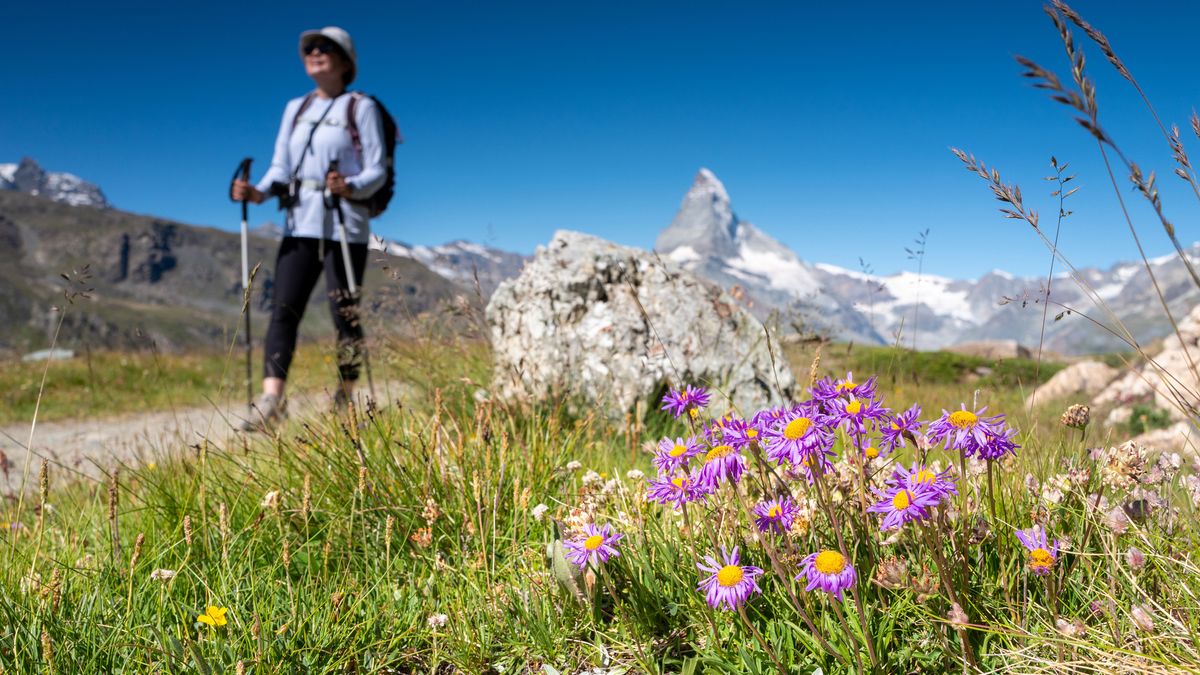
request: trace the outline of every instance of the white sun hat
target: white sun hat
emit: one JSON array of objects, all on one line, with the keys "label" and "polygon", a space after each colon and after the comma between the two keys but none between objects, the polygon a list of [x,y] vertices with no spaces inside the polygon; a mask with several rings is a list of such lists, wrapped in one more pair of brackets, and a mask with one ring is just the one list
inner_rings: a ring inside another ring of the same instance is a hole
[{"label": "white sun hat", "polygon": [[348,32],[337,26],[328,26],[318,30],[311,30],[303,32],[300,37],[299,46],[301,58],[304,57],[306,48],[314,41],[321,37],[327,39],[339,46],[349,59],[350,69],[347,77],[346,84],[351,82],[356,78],[357,64],[356,54],[353,42]]}]

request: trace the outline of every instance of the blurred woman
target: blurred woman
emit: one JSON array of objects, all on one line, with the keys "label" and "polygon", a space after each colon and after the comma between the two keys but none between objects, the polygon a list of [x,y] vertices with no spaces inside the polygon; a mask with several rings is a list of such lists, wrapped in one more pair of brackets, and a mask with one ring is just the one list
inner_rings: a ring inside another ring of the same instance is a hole
[{"label": "blurred woman", "polygon": [[[369,208],[360,202],[373,194],[387,180],[381,114],[371,98],[346,91],[357,74],[356,52],[349,33],[338,27],[302,32],[299,45],[305,71],[315,84],[314,90],[287,103],[283,115],[270,168],[255,186],[239,179],[232,186],[232,199],[261,203],[271,195],[279,195],[288,212],[275,266],[272,313],[266,337],[262,391],[242,429],[269,428],[286,417],[285,385],[295,349],[299,324],[319,276],[324,272],[330,308],[338,338],[338,381],[334,398],[335,408],[348,403],[361,368],[363,331],[357,315],[358,298],[351,295],[340,247],[340,222],[344,222],[356,286],[361,289],[369,237]],[[357,131],[357,144],[350,130]]]}]

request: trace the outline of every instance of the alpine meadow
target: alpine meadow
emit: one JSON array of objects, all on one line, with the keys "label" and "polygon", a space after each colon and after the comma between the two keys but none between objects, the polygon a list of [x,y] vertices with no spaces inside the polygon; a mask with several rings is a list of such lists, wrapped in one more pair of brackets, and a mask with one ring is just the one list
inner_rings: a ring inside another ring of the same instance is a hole
[{"label": "alpine meadow", "polygon": [[[932,247],[986,247],[984,235],[919,230],[906,251],[911,270],[892,275],[804,262],[781,242],[734,214],[725,184],[703,168],[652,252],[563,229],[529,257],[462,240],[435,248],[365,237],[372,113],[392,119],[380,100],[352,92],[347,122],[327,123],[343,99],[322,95],[328,63],[342,88],[355,77],[359,56],[347,32],[334,26],[301,33],[299,55],[319,89],[286,108],[278,152],[321,159],[325,142],[351,146],[314,180],[299,165],[255,184],[246,160],[221,198],[243,214],[239,234],[114,210],[98,187],[27,161],[0,167],[0,304],[11,325],[0,328],[0,457],[5,499],[0,508],[0,673],[512,673],[612,675],[642,673],[1200,673],[1200,255],[1198,231],[1159,190],[1159,181],[1180,181],[1200,204],[1200,181],[1186,148],[1200,139],[1197,113],[1181,128],[1164,119],[1104,33],[1061,0],[1043,9],[1058,38],[1058,64],[1015,56],[1029,104],[1067,113],[1056,133],[1085,135],[1107,169],[1085,189],[1111,191],[1132,242],[1108,271],[1077,265],[1060,241],[1083,177],[1067,158],[1048,155],[1042,184],[1021,187],[969,146],[945,151],[945,163],[966,169],[979,201],[997,200],[994,228],[1019,228],[1045,247],[1045,274],[1021,279],[996,272],[969,283],[930,274],[925,252]],[[1094,76],[1101,68],[1121,83],[1105,95],[1142,104],[1163,156],[1139,159],[1109,125]],[[320,298],[289,294],[290,248],[308,213],[324,210],[304,293],[326,275]],[[248,229],[247,207],[272,196],[296,199],[282,232]],[[404,146],[393,121],[385,151],[389,199]],[[1154,258],[1144,243],[1164,233],[1174,253]],[[294,322],[284,329],[277,306],[290,302]],[[391,206],[374,196],[369,216]],[[402,125],[405,104],[388,102]]]}]

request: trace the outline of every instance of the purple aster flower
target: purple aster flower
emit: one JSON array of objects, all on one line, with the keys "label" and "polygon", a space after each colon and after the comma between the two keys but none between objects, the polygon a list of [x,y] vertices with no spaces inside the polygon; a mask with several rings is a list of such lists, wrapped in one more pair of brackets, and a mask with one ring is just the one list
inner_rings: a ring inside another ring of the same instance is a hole
[{"label": "purple aster flower", "polygon": [[726,427],[734,420],[732,413],[727,414],[712,421],[704,430],[705,436],[710,445],[720,445],[724,440]]},{"label": "purple aster flower", "polygon": [[761,430],[751,422],[742,419],[732,418],[724,426],[723,442],[732,446],[739,451],[744,449],[754,442],[761,442],[763,434]]},{"label": "purple aster flower", "polygon": [[838,600],[842,600],[842,592],[852,587],[856,580],[856,573],[850,562],[844,555],[837,551],[827,549],[807,556],[801,563],[802,571],[797,575],[796,580],[806,577],[808,582],[806,590],[811,591],[818,589],[822,590],[832,595]]},{"label": "purple aster flower", "polygon": [[672,389],[662,398],[663,405],[661,409],[670,412],[676,419],[688,411],[694,418],[699,410],[707,406],[710,401],[710,396],[704,387],[698,388],[688,384],[683,391]]},{"label": "purple aster flower", "polygon": [[755,522],[761,533],[773,530],[780,533],[785,533],[791,529],[797,509],[790,498],[786,497],[782,499],[773,499],[756,505],[752,510],[756,517]]},{"label": "purple aster flower", "polygon": [[889,450],[893,450],[898,447],[906,447],[905,435],[908,434],[915,438],[920,433],[921,423],[917,420],[921,413],[920,405],[914,404],[911,408],[894,416],[890,421],[882,421],[878,427],[882,436],[880,447]]},{"label": "purple aster flower", "polygon": [[717,485],[726,481],[736,484],[745,470],[747,463],[745,457],[739,450],[728,444],[722,444],[711,448],[705,456],[704,463],[698,471],[696,477],[697,482],[707,484],[714,489]]},{"label": "purple aster flower", "polygon": [[898,529],[905,523],[915,520],[923,520],[929,517],[931,509],[940,501],[940,497],[930,489],[913,489],[906,486],[897,486],[884,491],[875,490],[880,498],[880,501],[869,507],[867,511],[886,514],[880,526],[881,530]]},{"label": "purple aster flower", "polygon": [[931,491],[937,495],[939,501],[951,495],[957,495],[956,482],[949,470],[938,473],[927,467],[914,462],[907,470],[903,465],[897,464],[892,478],[894,487],[903,487],[913,491],[920,490],[926,490]]},{"label": "purple aster flower", "polygon": [[750,419],[750,423],[755,427],[761,430],[765,430],[787,415],[790,410],[786,407],[781,406],[767,408],[757,411]]},{"label": "purple aster flower", "polygon": [[564,546],[567,550],[565,558],[581,568],[586,568],[590,561],[594,567],[606,562],[612,557],[621,555],[615,548],[615,543],[624,536],[613,532],[610,524],[605,524],[601,529],[590,522],[584,526],[584,532],[582,537],[564,542]]},{"label": "purple aster flower", "polygon": [[947,450],[964,450],[969,454],[988,442],[988,433],[996,434],[997,426],[1004,416],[984,417],[985,407],[975,412],[965,410],[965,404],[961,404],[961,410],[951,413],[944,410],[941,418],[929,424],[928,436],[931,443],[935,444],[944,442]]},{"label": "purple aster flower", "polygon": [[[976,448],[966,450],[967,457],[977,453],[981,459],[993,461],[1001,458],[1007,454],[1015,454],[1016,449],[1020,447],[1012,440],[1018,431],[1010,427],[1001,418],[994,430],[985,431],[986,443]],[[997,417],[1003,418],[1003,415]]]},{"label": "purple aster flower", "polygon": [[781,464],[787,461],[797,465],[806,458],[831,448],[834,442],[833,436],[826,427],[826,418],[803,408],[800,410],[791,412],[767,428],[763,434],[767,457],[773,461]]},{"label": "purple aster flower", "polygon": [[827,377],[818,382],[810,391],[814,399],[823,402],[842,397],[871,398],[875,396],[877,378],[873,376],[864,382],[860,383],[855,381],[852,372],[848,372],[846,378],[835,381]]},{"label": "purple aster flower", "polygon": [[888,455],[889,448],[884,447],[879,443],[873,443],[869,438],[863,438],[861,442],[860,453],[861,457],[868,462]]},{"label": "purple aster flower", "polygon": [[853,397],[847,400],[835,399],[826,403],[826,408],[831,420],[831,426],[837,426],[844,425],[848,431],[861,433],[865,431],[867,422],[873,422],[877,424],[891,412],[874,399]]},{"label": "purple aster flower", "polygon": [[679,476],[658,478],[649,481],[650,485],[647,492],[647,500],[663,504],[673,504],[675,510],[680,510],[683,504],[705,499],[712,490],[705,484],[697,481],[694,477],[685,474]]},{"label": "purple aster flower", "polygon": [[658,445],[658,449],[653,460],[654,465],[660,474],[665,475],[673,474],[678,470],[686,469],[689,459],[702,451],[702,447],[694,436],[686,440],[678,437],[673,440],[668,437],[663,438]]},{"label": "purple aster flower", "polygon": [[832,450],[826,449],[820,449],[802,458],[801,461],[793,465],[795,470],[803,474],[810,485],[814,484],[816,475],[824,475],[833,470],[832,458],[836,458],[836,454]]},{"label": "purple aster flower", "polygon": [[1016,531],[1016,536],[1029,552],[1028,567],[1035,574],[1042,576],[1049,574],[1056,562],[1060,542],[1056,539],[1053,544],[1049,544],[1044,529],[1036,525],[1028,529]]},{"label": "purple aster flower", "polygon": [[707,603],[716,610],[723,606],[730,610],[735,610],[747,601],[753,593],[762,593],[755,579],[764,572],[758,567],[740,565],[739,549],[735,546],[731,554],[722,549],[725,565],[721,564],[711,556],[705,556],[705,563],[697,563],[698,569],[711,574],[706,578],[702,579],[696,590],[705,592]]}]

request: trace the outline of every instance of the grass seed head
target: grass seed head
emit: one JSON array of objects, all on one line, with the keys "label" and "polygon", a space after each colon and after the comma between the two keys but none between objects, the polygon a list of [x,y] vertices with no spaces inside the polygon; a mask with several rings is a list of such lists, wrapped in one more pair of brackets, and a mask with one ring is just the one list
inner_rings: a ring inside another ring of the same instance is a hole
[{"label": "grass seed head", "polygon": [[130,568],[131,572],[135,567],[140,557],[145,538],[145,533],[139,533],[136,537],[133,550],[130,561]]},{"label": "grass seed head", "polygon": [[192,523],[190,515],[185,515],[183,522],[183,532],[186,545],[190,548],[192,545],[193,540]]},{"label": "grass seed head", "polygon": [[301,514],[304,519],[307,519],[312,510],[311,474],[305,474],[303,481]]},{"label": "grass seed head", "polygon": [[51,664],[51,669],[54,660],[53,645],[53,641],[50,635],[47,631],[43,630],[40,637],[43,659],[47,664]]},{"label": "grass seed head", "polygon": [[49,474],[48,461],[43,458],[39,471],[39,481],[40,505],[42,514],[44,514],[48,496],[49,482]]}]

